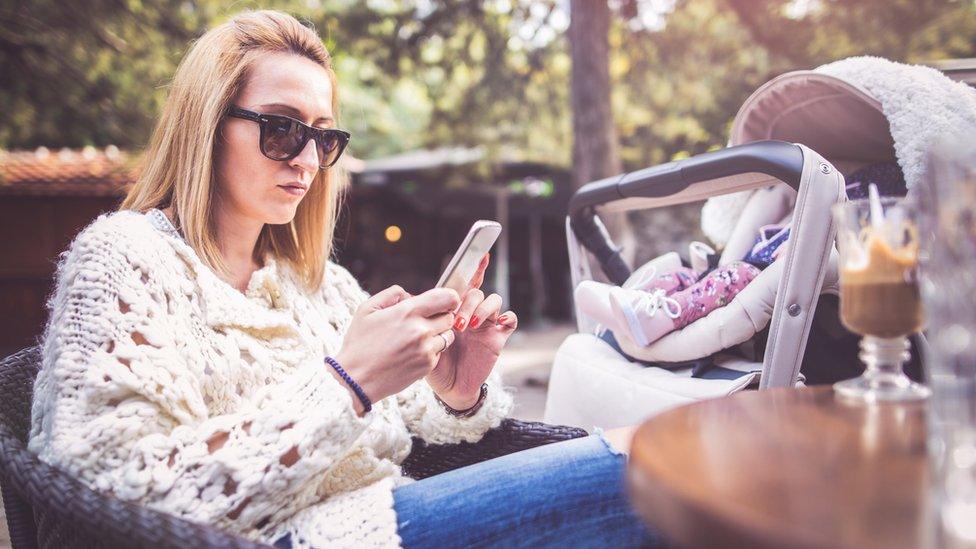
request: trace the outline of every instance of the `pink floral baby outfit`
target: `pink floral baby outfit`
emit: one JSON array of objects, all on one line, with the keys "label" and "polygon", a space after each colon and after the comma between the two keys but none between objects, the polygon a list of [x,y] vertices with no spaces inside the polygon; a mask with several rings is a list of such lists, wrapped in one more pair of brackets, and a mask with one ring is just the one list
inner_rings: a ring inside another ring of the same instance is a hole
[{"label": "pink floral baby outfit", "polygon": [[688,279],[678,272],[661,275],[661,282],[656,288],[649,291],[632,290],[616,287],[610,291],[610,303],[614,321],[606,323],[616,330],[625,329],[639,345],[646,346],[670,332],[681,329],[711,312],[726,305],[760,273],[760,269],[741,261],[736,261],[715,270],[693,284],[683,284]]}]

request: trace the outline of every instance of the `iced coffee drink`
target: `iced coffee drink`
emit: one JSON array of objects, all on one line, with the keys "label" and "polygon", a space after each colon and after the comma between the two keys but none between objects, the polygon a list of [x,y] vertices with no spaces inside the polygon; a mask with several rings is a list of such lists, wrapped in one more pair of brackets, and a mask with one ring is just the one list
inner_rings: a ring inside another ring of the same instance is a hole
[{"label": "iced coffee drink", "polygon": [[862,336],[860,357],[866,367],[863,376],[834,384],[837,394],[866,402],[915,400],[925,398],[929,393],[927,388],[909,379],[902,371],[903,365],[910,357],[910,344],[907,336],[922,329],[924,319],[916,276],[918,259],[918,234],[911,209],[899,200],[878,198],[876,189],[872,189],[872,198],[839,204],[834,207],[839,255],[841,321],[850,330]]},{"label": "iced coffee drink", "polygon": [[[858,334],[889,338],[911,334],[920,331],[923,326],[923,316],[916,276],[917,260],[917,239],[913,238],[906,243],[894,243],[869,227],[865,227],[859,238],[864,244],[860,250],[850,253],[861,257],[848,257],[841,267],[841,321],[848,329]],[[908,225],[905,230],[910,233],[914,230]]]}]

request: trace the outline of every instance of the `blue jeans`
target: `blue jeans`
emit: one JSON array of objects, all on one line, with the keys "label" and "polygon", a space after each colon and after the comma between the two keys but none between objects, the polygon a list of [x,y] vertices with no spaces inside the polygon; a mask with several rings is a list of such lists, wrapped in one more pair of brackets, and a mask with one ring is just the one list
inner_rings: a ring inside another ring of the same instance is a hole
[{"label": "blue jeans", "polygon": [[[602,437],[596,435],[526,450],[441,474],[398,488],[394,492],[394,506],[398,521],[398,532],[405,548],[426,547],[446,548],[455,547],[654,547],[665,545],[660,537],[646,528],[631,509],[624,490],[625,456],[611,449]],[[291,546],[284,537],[274,545],[281,547]]]}]

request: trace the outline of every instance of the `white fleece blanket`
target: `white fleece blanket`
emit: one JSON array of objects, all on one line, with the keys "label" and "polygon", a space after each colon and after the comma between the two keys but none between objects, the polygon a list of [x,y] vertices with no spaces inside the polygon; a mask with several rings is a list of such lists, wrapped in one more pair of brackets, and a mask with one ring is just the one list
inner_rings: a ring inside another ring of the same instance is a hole
[{"label": "white fleece blanket", "polygon": [[[929,67],[899,63],[877,57],[862,56],[849,58],[821,66],[814,70],[843,80],[861,89],[878,100],[889,123],[897,160],[902,169],[909,192],[923,177],[927,146],[937,137],[967,127],[976,127],[976,90],[963,83],[952,80],[939,71]],[[724,246],[734,225],[746,203],[747,192],[708,199],[702,211],[702,230],[718,246]]]}]

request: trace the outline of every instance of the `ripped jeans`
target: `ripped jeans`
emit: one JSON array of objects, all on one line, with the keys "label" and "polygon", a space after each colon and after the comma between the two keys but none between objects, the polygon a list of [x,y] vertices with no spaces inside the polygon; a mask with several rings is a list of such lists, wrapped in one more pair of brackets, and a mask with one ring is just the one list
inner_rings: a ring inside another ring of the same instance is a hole
[{"label": "ripped jeans", "polygon": [[[629,505],[624,489],[624,471],[626,456],[612,449],[601,435],[592,435],[519,452],[430,477],[395,489],[393,494],[399,534],[404,548],[538,547],[666,547],[664,540],[642,524]],[[286,535],[273,545],[280,548],[291,548],[290,537]]]},{"label": "ripped jeans", "polygon": [[519,452],[441,474],[398,488],[393,492],[400,536],[404,548],[435,547],[653,547],[666,546],[661,537],[644,526],[632,510],[625,494],[624,475],[626,456],[612,449],[600,435],[592,435]]}]

